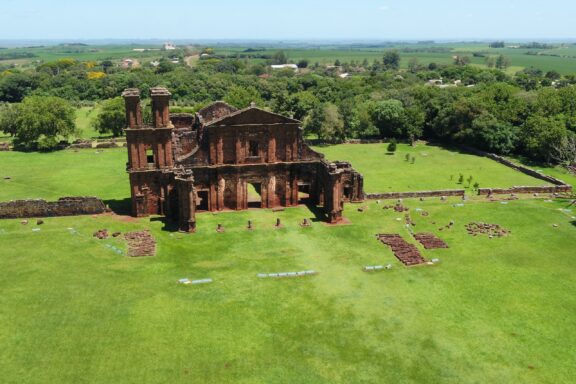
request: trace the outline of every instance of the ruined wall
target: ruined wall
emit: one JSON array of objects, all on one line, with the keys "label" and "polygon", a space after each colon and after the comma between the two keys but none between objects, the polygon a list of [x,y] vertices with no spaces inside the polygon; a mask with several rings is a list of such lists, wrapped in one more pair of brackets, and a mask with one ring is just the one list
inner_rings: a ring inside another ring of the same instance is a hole
[{"label": "ruined wall", "polygon": [[498,188],[482,188],[478,190],[478,195],[485,196],[483,195],[502,194],[542,194],[563,193],[567,193],[571,192],[572,188],[570,185],[555,185],[553,186],[515,186],[511,188],[504,189]]},{"label": "ruined wall", "polygon": [[[208,127],[208,141],[210,164],[214,165],[227,164],[242,164],[265,163],[299,161],[298,138],[298,126],[287,126],[281,127],[262,124],[241,126],[222,126]],[[256,148],[256,153],[252,153],[251,147]]]},{"label": "ruined wall", "polygon": [[[466,150],[474,154],[485,157],[489,158],[502,164],[525,174],[544,181],[557,186],[567,186],[571,188],[568,184],[563,181],[547,175],[542,174],[528,167],[514,163],[513,162],[498,155],[490,153],[485,152],[474,148],[469,147],[465,147]],[[521,188],[529,188],[527,187],[518,187]],[[522,191],[517,193],[523,193]]]},{"label": "ruined wall", "polygon": [[101,199],[94,197],[64,197],[56,201],[50,202],[43,200],[20,200],[5,202],[0,202],[0,219],[20,218],[41,217],[72,216],[78,215],[99,214],[106,212],[107,208]]},{"label": "ruined wall", "polygon": [[459,196],[461,197],[465,195],[465,190],[438,190],[434,191],[427,191],[405,192],[374,193],[365,195],[367,199],[388,199],[411,198],[430,197],[455,196]]}]

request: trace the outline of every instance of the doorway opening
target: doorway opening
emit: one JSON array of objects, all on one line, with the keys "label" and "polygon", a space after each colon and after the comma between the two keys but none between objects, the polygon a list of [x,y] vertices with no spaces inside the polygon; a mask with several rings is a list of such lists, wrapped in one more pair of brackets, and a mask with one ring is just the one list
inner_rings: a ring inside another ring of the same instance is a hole
[{"label": "doorway opening", "polygon": [[199,211],[208,211],[209,207],[208,201],[209,197],[209,191],[198,191],[197,194],[196,210]]},{"label": "doorway opening", "polygon": [[261,184],[262,183],[247,183],[247,204],[248,208],[262,208]]},{"label": "doorway opening", "polygon": [[311,184],[309,183],[298,182],[298,204],[304,204],[306,205],[310,203],[310,200]]}]

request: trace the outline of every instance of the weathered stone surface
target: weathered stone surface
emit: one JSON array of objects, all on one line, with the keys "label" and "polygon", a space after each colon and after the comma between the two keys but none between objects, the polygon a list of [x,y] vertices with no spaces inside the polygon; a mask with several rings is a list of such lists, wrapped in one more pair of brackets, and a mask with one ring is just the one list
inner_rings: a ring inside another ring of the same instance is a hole
[{"label": "weathered stone surface", "polygon": [[437,190],[435,191],[426,191],[404,192],[399,192],[377,193],[366,194],[366,199],[379,199],[383,200],[388,199],[416,198],[431,197],[456,196],[465,196],[465,190]]},{"label": "weathered stone surface", "polygon": [[504,189],[500,188],[482,188],[478,190],[478,195],[483,196],[497,195],[510,194],[528,194],[567,193],[571,192],[572,188],[570,185],[555,185],[551,186],[515,186],[511,188]]},{"label": "weathered stone surface", "polygon": [[95,197],[64,197],[54,202],[50,202],[43,200],[20,200],[5,202],[0,202],[0,219],[20,218],[43,217],[70,216],[78,215],[99,214],[106,212],[107,208],[103,201]]},{"label": "weathered stone surface", "polygon": [[[155,87],[151,92],[154,122],[151,127],[142,124],[138,92],[133,88],[124,92],[128,125],[126,133],[129,156],[128,170],[130,178],[133,214],[138,217],[156,214],[168,216],[178,220],[181,231],[191,232],[195,231],[195,211],[244,210],[250,208],[274,208],[294,206],[303,202],[323,205],[327,221],[334,223],[341,221],[344,201],[363,201],[363,177],[346,162],[327,162],[322,155],[314,151],[304,142],[299,121],[251,106],[240,111],[220,101],[194,114],[169,114],[169,91]],[[260,196],[256,201],[247,195],[251,185]]]}]

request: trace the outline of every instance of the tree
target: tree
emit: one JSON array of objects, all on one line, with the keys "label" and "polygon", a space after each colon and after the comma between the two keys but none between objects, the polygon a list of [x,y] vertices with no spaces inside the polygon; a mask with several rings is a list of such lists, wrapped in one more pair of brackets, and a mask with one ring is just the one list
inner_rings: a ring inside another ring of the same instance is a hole
[{"label": "tree", "polygon": [[110,60],[103,60],[101,64],[103,71],[108,74],[111,68],[113,68],[114,65],[112,61]]},{"label": "tree", "polygon": [[271,58],[272,64],[278,65],[282,64],[286,64],[288,61],[286,54],[285,55],[284,51],[280,50],[273,54]]},{"label": "tree", "polygon": [[101,134],[111,134],[115,137],[122,136],[126,125],[126,121],[124,101],[120,96],[116,98],[107,100],[102,103],[100,112],[92,123],[93,128]]},{"label": "tree", "polygon": [[373,123],[378,129],[382,137],[400,137],[402,134],[405,122],[405,111],[402,103],[398,100],[391,99],[378,102],[373,104],[370,111]]},{"label": "tree", "polygon": [[0,77],[0,101],[15,103],[21,102],[25,96],[27,96],[38,85],[34,78],[27,74],[21,73],[12,73],[5,76]]},{"label": "tree", "polygon": [[297,63],[298,68],[307,68],[309,64],[309,61],[305,59],[301,59],[303,60],[299,60],[298,65]]},{"label": "tree", "polygon": [[505,43],[502,41],[496,41],[489,44],[490,49],[491,48],[503,48],[505,47]]},{"label": "tree", "polygon": [[237,86],[236,85],[231,87],[224,97],[224,101],[229,104],[238,108],[245,108],[249,106],[253,102],[257,104],[264,104],[260,95],[257,89],[252,86],[245,87]]},{"label": "tree", "polygon": [[162,58],[159,60],[159,64],[156,68],[156,72],[160,74],[171,72],[175,69],[175,65],[169,60],[166,58]]},{"label": "tree", "polygon": [[495,65],[499,69],[504,70],[510,66],[510,60],[505,56],[501,54],[497,57]]},{"label": "tree", "polygon": [[[68,138],[76,132],[75,121],[75,110],[67,101],[60,98],[51,96],[47,97],[35,96],[25,97],[22,103],[14,106],[16,116],[10,127],[15,137],[14,142],[16,147],[27,149],[35,149],[48,150],[56,148],[59,138]],[[0,121],[5,122],[7,118],[4,114]]]},{"label": "tree", "polygon": [[397,143],[395,139],[392,139],[388,145],[387,148],[387,152],[394,154],[397,148]]},{"label": "tree", "polygon": [[395,70],[399,69],[400,65],[400,61],[401,59],[399,54],[397,50],[389,50],[384,53],[382,62],[385,70]]},{"label": "tree", "polygon": [[549,162],[554,158],[555,152],[555,148],[561,147],[564,140],[569,136],[563,120],[560,116],[547,117],[536,115],[528,118],[521,131],[520,140],[523,148],[526,154],[531,157]]},{"label": "tree", "polygon": [[311,111],[311,113],[305,118],[304,125],[305,130],[311,133],[315,133],[319,139],[332,142],[344,139],[344,122],[339,113],[338,108],[333,104],[327,103],[323,105],[319,105]]},{"label": "tree", "polygon": [[495,58],[491,56],[487,56],[485,59],[485,63],[488,68],[494,68],[496,64],[496,60]]},{"label": "tree", "polygon": [[17,126],[16,122],[18,118],[18,111],[17,104],[12,104],[7,103],[3,104],[0,104],[0,131],[11,136],[15,136],[17,132]]},{"label": "tree", "polygon": [[516,148],[517,138],[516,129],[508,123],[499,121],[499,120],[489,113],[485,112],[473,120],[472,127],[472,138],[473,142],[471,144],[484,150],[501,154],[507,154]]},{"label": "tree", "polygon": [[458,55],[454,57],[454,64],[458,66],[464,66],[470,64],[471,60],[470,57],[466,56],[460,56]]},{"label": "tree", "polygon": [[411,58],[408,63],[408,70],[412,73],[416,73],[422,70],[423,68],[418,59],[418,58],[413,57],[415,58]]}]

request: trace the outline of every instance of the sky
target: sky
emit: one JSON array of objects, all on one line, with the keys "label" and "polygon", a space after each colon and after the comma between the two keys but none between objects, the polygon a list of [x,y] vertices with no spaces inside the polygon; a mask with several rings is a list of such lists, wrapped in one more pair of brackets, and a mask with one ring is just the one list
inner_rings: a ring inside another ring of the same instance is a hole
[{"label": "sky", "polygon": [[206,0],[202,1],[114,0],[85,1],[79,0],[1,0],[0,15],[0,39],[68,39],[79,40],[102,39],[223,39],[296,40],[310,39],[387,40],[431,40],[436,39],[461,40],[484,39],[551,39],[576,38],[576,0],[483,0],[477,1],[455,0],[350,0],[346,1],[334,0]]}]

